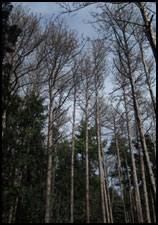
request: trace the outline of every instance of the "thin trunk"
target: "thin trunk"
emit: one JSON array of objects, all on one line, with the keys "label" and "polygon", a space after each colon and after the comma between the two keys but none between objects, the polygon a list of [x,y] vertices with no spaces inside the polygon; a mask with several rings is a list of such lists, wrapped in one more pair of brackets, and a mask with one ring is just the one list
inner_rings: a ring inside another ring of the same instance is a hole
[{"label": "thin trunk", "polygon": [[126,95],[125,87],[123,87],[123,92],[125,105],[126,119],[127,128],[128,136],[129,147],[130,151],[132,167],[133,178],[135,191],[135,199],[137,214],[138,218],[138,222],[141,223],[143,222],[142,208],[141,203],[139,190],[138,183],[137,175],[136,170],[135,160],[133,152],[132,144],[132,140],[130,130],[129,118],[128,109],[128,105]]},{"label": "thin trunk", "polygon": [[[15,217],[17,208],[18,200],[19,200],[19,196],[17,195],[15,199],[15,201],[13,201],[10,208],[9,213],[8,223],[11,223],[15,221]],[[14,188],[18,189],[20,187],[22,178],[22,172],[20,170],[16,169],[15,170],[15,174],[14,185],[13,183]]]},{"label": "thin trunk", "polygon": [[145,32],[151,47],[154,55],[156,61],[156,39],[154,31],[151,23],[152,21],[152,16],[151,19],[149,17],[147,13],[147,9],[144,2],[139,2],[135,4],[139,5],[138,6],[142,15],[145,25],[145,30],[146,28]]},{"label": "thin trunk", "polygon": [[[109,211],[109,207],[107,197],[107,190],[105,186],[105,182],[103,182],[103,187],[104,197],[105,205],[106,215],[106,219],[107,223],[110,223],[110,218]],[[104,170],[103,169],[103,171],[104,171]],[[104,181],[104,178],[103,179]]]},{"label": "thin trunk", "polygon": [[54,75],[53,73],[50,82],[50,107],[49,116],[48,133],[48,154],[47,171],[47,177],[46,192],[46,196],[45,213],[45,223],[50,223],[51,203],[51,189],[52,183],[51,185],[52,177],[52,160],[53,136],[53,123],[54,117],[53,113],[54,109],[54,90],[53,83],[54,79]]},{"label": "thin trunk", "polygon": [[[53,167],[52,170],[52,178],[51,185],[52,183],[51,191],[51,195],[54,196],[55,192],[55,184],[56,170],[56,159],[57,145],[58,145],[56,141],[56,143],[54,149],[53,159],[52,166]],[[50,218],[54,217],[53,216],[53,212],[51,208]],[[53,198],[51,198],[51,201],[53,205]]]},{"label": "thin trunk", "polygon": [[145,209],[145,213],[146,221],[147,223],[151,223],[150,212],[149,206],[149,202],[147,190],[146,180],[145,173],[144,163],[142,151],[141,145],[139,137],[139,134],[137,134],[137,138],[139,153],[140,162],[141,170],[142,181],[143,189],[144,201]]},{"label": "thin trunk", "polygon": [[104,175],[105,176],[104,179],[105,179],[104,182],[105,189],[104,193],[106,206],[107,218],[107,222],[109,223],[113,223],[112,209],[111,206],[110,194],[109,193],[108,184],[107,175],[105,162],[104,157],[103,148],[101,143],[101,152],[103,161]]},{"label": "thin trunk", "polygon": [[106,220],[105,208],[104,191],[104,178],[103,169],[102,160],[101,151],[100,132],[99,115],[99,111],[98,94],[97,84],[98,85],[97,79],[97,75],[95,73],[95,95],[96,111],[96,131],[97,141],[98,153],[99,169],[100,181],[101,197],[102,213],[103,219],[103,223],[104,223],[108,222]]},{"label": "thin trunk", "polygon": [[156,209],[153,197],[152,193],[151,195],[151,199],[152,209],[153,218],[153,222],[156,223]]},{"label": "thin trunk", "polygon": [[[56,169],[56,156],[54,156],[53,164],[52,173],[52,192],[51,190],[53,196],[55,189],[55,183]],[[57,144],[56,142],[54,149],[54,153],[56,154],[57,150]]]},{"label": "thin trunk", "polygon": [[12,223],[15,223],[16,215],[17,207],[19,199],[19,196],[17,196],[15,202],[14,211],[13,212]]},{"label": "thin trunk", "polygon": [[124,32],[123,37],[124,35],[125,46],[128,54],[126,54],[127,56],[128,65],[130,78],[130,81],[132,92],[133,101],[135,114],[138,127],[138,128],[140,135],[140,139],[143,151],[143,152],[145,156],[146,161],[149,174],[151,184],[154,197],[155,200],[156,198],[156,188],[154,176],[148,152],[145,139],[143,125],[142,127],[138,103],[136,92],[136,88],[135,84],[134,77],[131,67],[129,51],[128,46],[127,40]]},{"label": "thin trunk", "polygon": [[114,181],[112,184],[112,178],[111,180],[112,185],[111,188],[112,188],[111,195],[111,208],[113,208],[114,200],[114,196],[115,192],[114,187]]},{"label": "thin trunk", "polygon": [[128,167],[127,159],[125,155],[125,162],[126,166],[127,174],[129,185],[129,192],[130,206],[131,218],[131,222],[134,223],[134,216],[133,203],[134,205],[133,199],[132,190],[132,186],[129,172]]},{"label": "thin trunk", "polygon": [[141,52],[142,60],[143,64],[146,77],[146,82],[148,86],[152,102],[155,115],[156,117],[156,100],[154,95],[153,92],[150,80],[150,76],[147,64],[145,60],[144,54],[143,52],[142,43],[139,43],[140,48]]},{"label": "thin trunk", "polygon": [[2,115],[2,141],[3,139],[4,134],[4,130],[6,127],[6,110],[5,110]]},{"label": "thin trunk", "polygon": [[87,223],[90,223],[90,218],[89,203],[89,163],[88,148],[88,100],[89,98],[88,87],[89,89],[88,85],[88,81],[87,79],[86,92],[86,211],[87,219]]},{"label": "thin trunk", "polygon": [[101,197],[102,212],[103,218],[103,223],[106,223],[105,207],[104,194],[104,181],[103,177],[104,179],[103,174],[102,159],[101,155],[100,144],[99,145],[100,141],[98,139],[99,139],[98,137],[98,133],[97,131],[97,136],[98,147],[98,151],[99,167],[100,181]]},{"label": "thin trunk", "polygon": [[74,95],[73,110],[73,118],[72,133],[72,148],[71,163],[71,196],[70,211],[71,211],[70,214],[71,214],[70,217],[70,223],[73,223],[74,221],[74,149],[75,145],[74,147],[75,141],[75,121],[76,105],[76,83],[74,86]]},{"label": "thin trunk", "polygon": [[156,189],[155,180],[153,172],[151,165],[151,164],[148,152],[145,139],[144,130],[141,123],[140,115],[139,110],[138,103],[136,95],[136,90],[134,81],[132,72],[131,75],[131,80],[130,78],[131,83],[132,91],[134,106],[136,117],[137,122],[140,135],[140,139],[143,151],[143,152],[145,156],[146,161],[149,174],[149,176],[151,184],[154,197],[155,200],[156,198]]},{"label": "thin trunk", "polygon": [[126,223],[127,223],[126,207],[125,204],[124,189],[124,188],[122,176],[121,169],[120,153],[118,142],[118,140],[117,136],[116,131],[114,131],[115,133],[115,143],[116,147],[117,161],[118,161],[117,163],[118,167],[118,171],[119,177],[121,188],[122,196],[121,194],[124,211],[125,224]]}]

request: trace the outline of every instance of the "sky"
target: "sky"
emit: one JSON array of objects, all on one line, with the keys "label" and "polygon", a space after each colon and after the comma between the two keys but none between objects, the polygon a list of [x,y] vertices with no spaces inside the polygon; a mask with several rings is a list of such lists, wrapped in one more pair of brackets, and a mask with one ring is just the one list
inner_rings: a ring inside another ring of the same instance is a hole
[{"label": "sky", "polygon": [[[96,39],[98,35],[97,34],[94,29],[91,25],[84,22],[91,19],[90,12],[92,11],[96,11],[96,4],[92,5],[91,5],[80,10],[74,14],[64,14],[64,17],[65,21],[70,28],[71,29],[77,30],[79,36],[81,36],[83,34],[85,38],[88,36],[92,39]],[[54,14],[55,17],[58,16],[61,11],[63,11],[59,5],[55,2],[12,2],[13,5],[20,4],[29,8],[30,8],[30,11],[36,13],[40,13],[44,16],[46,16]],[[106,87],[105,92],[107,94],[113,91],[113,86],[111,83],[110,77],[107,77],[105,83],[106,83]]]},{"label": "sky", "polygon": [[[85,38],[88,36],[92,39],[96,39],[98,35],[96,33],[93,27],[89,24],[86,24],[82,21],[86,20],[90,20],[91,19],[90,12],[92,11],[96,11],[96,4],[95,4],[88,7],[84,8],[78,12],[74,15],[69,14],[65,14],[64,17],[66,24],[71,28],[69,29],[73,29],[77,30],[79,36],[81,36],[83,34]],[[13,6],[20,3],[21,4],[30,8],[30,12],[39,13],[43,15],[44,16],[48,16],[54,14],[55,18],[62,10],[57,3],[53,2],[12,2]],[[105,92],[104,90],[105,95],[109,97],[109,95],[108,94],[112,92],[115,89],[114,86],[111,81],[111,76],[108,76],[105,81]],[[112,62],[112,59],[109,55],[108,58],[109,64],[111,60]],[[80,120],[80,112],[78,112],[77,118]],[[156,89],[154,86],[154,94],[156,93]]]},{"label": "sky", "polygon": [[[85,38],[87,36],[91,36],[92,38],[97,36],[94,30],[91,26],[92,25],[86,24],[83,21],[83,20],[90,19],[90,12],[91,10],[96,8],[95,4],[91,6],[87,7],[79,11],[79,13],[77,13],[74,15],[68,15],[68,14],[64,16],[65,18],[66,23],[68,24],[71,29],[73,29],[77,30],[79,35],[80,35],[84,34]],[[31,11],[36,13],[40,13],[43,15],[50,15],[54,14],[55,16],[56,17],[62,10],[59,5],[55,2],[12,2],[13,6],[15,4],[19,4],[19,3],[30,8]]]},{"label": "sky", "polygon": [[[96,11],[96,4],[93,4],[80,10],[74,14],[64,14],[64,19],[66,23],[70,28],[70,29],[74,29],[77,30],[79,36],[81,36],[83,34],[85,38],[88,36],[92,39],[96,39],[98,35],[97,34],[94,29],[90,24],[84,23],[84,21],[89,20],[91,19],[90,12],[92,11]],[[61,9],[59,5],[55,2],[12,2],[13,5],[18,4],[23,4],[21,5],[26,6],[31,9],[30,10],[31,12],[43,14],[41,15],[46,16],[54,14],[55,17],[59,15],[59,13],[64,9]],[[106,86],[105,93],[107,94],[113,91],[113,86],[111,82],[111,77],[109,76],[106,80],[105,82]],[[110,57],[108,57],[108,61],[112,60],[112,58]],[[154,95],[155,93],[155,87],[154,89]]]}]

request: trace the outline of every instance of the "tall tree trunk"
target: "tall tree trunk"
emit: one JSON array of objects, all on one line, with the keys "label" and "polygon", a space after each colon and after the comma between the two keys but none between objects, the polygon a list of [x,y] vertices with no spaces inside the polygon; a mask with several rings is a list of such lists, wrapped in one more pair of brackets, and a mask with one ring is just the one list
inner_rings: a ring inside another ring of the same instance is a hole
[{"label": "tall tree trunk", "polygon": [[132,188],[131,180],[128,167],[127,158],[125,154],[125,162],[126,166],[127,174],[129,185],[129,192],[130,206],[131,218],[131,222],[134,223],[134,206],[133,208],[134,203],[133,199]]},{"label": "tall tree trunk", "polygon": [[145,156],[146,161],[149,174],[149,176],[151,184],[154,197],[155,201],[156,199],[156,188],[154,175],[152,169],[150,160],[147,148],[144,134],[144,130],[142,125],[141,120],[138,103],[136,92],[136,88],[134,78],[133,71],[132,73],[130,58],[128,45],[125,33],[123,33],[125,44],[127,58],[130,80],[131,87],[133,100],[135,114],[138,127],[138,128],[140,135],[140,139],[143,151],[143,152]]},{"label": "tall tree trunk", "polygon": [[142,151],[140,140],[138,132],[137,133],[137,140],[139,152],[140,163],[141,169],[141,175],[142,179],[143,191],[144,198],[145,212],[146,221],[147,223],[151,223],[150,212],[149,206],[149,202],[147,190],[146,180],[145,173],[144,163]]},{"label": "tall tree trunk", "polygon": [[121,194],[122,200],[124,211],[125,224],[126,222],[127,224],[127,219],[126,210],[127,212],[126,208],[125,203],[124,188],[122,175],[121,171],[121,167],[120,152],[118,142],[118,140],[115,128],[114,129],[115,137],[115,141],[116,149],[117,159],[118,171],[119,177],[121,188],[122,196]]},{"label": "tall tree trunk", "polygon": [[[13,223],[15,222],[15,218],[17,207],[18,202],[19,198],[18,193],[15,199],[11,204],[10,211],[9,209],[9,214],[8,223]],[[15,189],[16,187],[16,189],[20,188],[22,177],[22,172],[18,169],[16,167],[15,172],[15,177],[13,185]]]},{"label": "tall tree trunk", "polygon": [[153,221],[155,224],[156,222],[156,209],[155,205],[152,194],[150,195],[151,197],[151,201],[152,207]]},{"label": "tall tree trunk", "polygon": [[5,110],[2,115],[2,141],[3,139],[4,134],[4,130],[6,127],[6,110]]},{"label": "tall tree trunk", "polygon": [[[53,160],[52,165],[53,169],[52,167],[52,178],[51,185],[52,183],[51,188],[51,195],[54,196],[55,192],[55,185],[56,171],[56,157],[57,147],[58,145],[56,141],[54,148]],[[53,216],[53,212],[51,208],[50,218],[54,217]],[[53,197],[51,200],[51,201],[53,205]],[[58,128],[57,129],[58,131]]]},{"label": "tall tree trunk", "polygon": [[143,64],[146,77],[146,82],[148,86],[152,102],[155,115],[156,118],[156,101],[155,97],[153,93],[152,86],[150,80],[150,76],[147,64],[145,60],[144,54],[142,46],[142,43],[139,42],[140,49],[141,53],[142,59]]},{"label": "tall tree trunk", "polygon": [[123,88],[124,101],[125,103],[126,121],[128,135],[128,139],[130,152],[131,158],[132,167],[133,177],[135,192],[135,198],[136,208],[137,212],[138,220],[139,223],[143,223],[142,207],[141,204],[139,189],[138,185],[138,181],[137,177],[135,161],[133,151],[132,144],[132,140],[130,130],[129,118],[128,109],[128,105],[126,96],[125,85]]},{"label": "tall tree trunk", "polygon": [[74,223],[74,151],[75,145],[74,147],[75,141],[75,122],[76,106],[76,84],[74,80],[74,95],[73,110],[73,118],[72,133],[72,148],[71,163],[71,196],[70,211],[70,223]]},{"label": "tall tree trunk", "polygon": [[145,25],[145,32],[151,47],[156,61],[156,39],[154,31],[151,23],[152,21],[152,16],[150,19],[147,13],[147,9],[145,5],[145,2],[138,2],[135,4],[137,4],[139,8],[143,18]]},{"label": "tall tree trunk", "polygon": [[88,79],[86,76],[86,211],[87,219],[87,223],[90,223],[90,218],[89,203],[89,163],[88,148],[88,115],[89,117],[88,113],[89,109],[88,111],[89,97],[89,88]]},{"label": "tall tree trunk", "polygon": [[47,178],[46,191],[46,195],[45,212],[45,223],[50,223],[51,204],[51,189],[52,183],[51,185],[52,177],[52,159],[53,141],[53,126],[54,114],[53,116],[54,106],[54,73],[52,73],[52,76],[50,82],[50,103],[49,116],[48,133],[48,154],[47,171]]},{"label": "tall tree trunk", "polygon": [[[104,157],[103,147],[101,143],[101,152],[103,161],[104,175],[104,194],[106,206],[107,222],[109,223],[113,223],[113,219],[112,212],[111,204],[110,195],[108,187],[108,182],[106,168]],[[101,135],[101,130],[100,133]]]},{"label": "tall tree trunk", "polygon": [[154,197],[155,200],[156,198],[156,188],[154,175],[152,169],[150,160],[146,144],[144,132],[143,125],[142,127],[140,116],[139,110],[138,103],[136,95],[136,91],[133,75],[134,74],[130,73],[131,77],[130,79],[132,91],[134,107],[135,111],[136,117],[137,122],[140,135],[140,139],[143,151],[143,152],[145,156],[146,161],[149,174],[149,176],[151,184]]},{"label": "tall tree trunk", "polygon": [[95,74],[95,97],[96,109],[96,113],[95,117],[96,121],[96,130],[97,142],[98,154],[99,168],[100,182],[101,198],[102,213],[103,219],[103,223],[104,223],[108,222],[106,220],[105,208],[104,191],[104,179],[103,168],[101,152],[101,144],[100,131],[99,114],[99,108],[98,95],[98,91],[97,87],[98,85],[97,74]]}]

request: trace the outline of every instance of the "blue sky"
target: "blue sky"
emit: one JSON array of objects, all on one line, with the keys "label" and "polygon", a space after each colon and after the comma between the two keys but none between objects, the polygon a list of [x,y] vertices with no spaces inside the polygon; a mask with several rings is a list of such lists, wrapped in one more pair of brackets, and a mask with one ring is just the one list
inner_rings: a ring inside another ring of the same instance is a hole
[{"label": "blue sky", "polygon": [[[72,15],[64,14],[65,21],[70,28],[70,29],[74,29],[78,31],[79,36],[81,36],[83,34],[85,38],[88,36],[92,39],[95,38],[93,39],[97,38],[98,35],[96,33],[94,29],[90,24],[84,23],[84,20],[89,20],[91,19],[90,12],[96,10],[96,4],[94,4],[80,10],[76,13]],[[12,2],[13,6],[15,4],[21,4],[30,8],[30,11],[36,13],[40,13],[43,15],[50,15],[54,14],[55,16],[56,17],[62,10],[58,4],[54,2]],[[106,83],[105,88],[105,93],[109,93],[112,91],[113,85],[111,84],[110,77],[108,77],[105,82]]]},{"label": "blue sky", "polygon": [[[64,15],[65,21],[71,29],[74,29],[78,31],[79,36],[84,35],[84,37],[88,36],[95,39],[98,36],[95,31],[93,27],[89,24],[84,23],[83,21],[85,20],[89,20],[91,19],[90,12],[93,11],[97,10],[96,8],[96,4],[93,4],[89,6],[80,10],[74,15],[69,14],[71,15],[66,14]],[[15,4],[23,4],[21,5],[26,6],[31,9],[29,10],[35,13],[40,13],[45,16],[46,15],[50,15],[54,14],[55,16],[56,17],[62,10],[59,5],[55,2],[12,2],[13,6]],[[112,90],[113,86],[111,82],[111,78],[110,76],[106,79],[105,84],[106,82],[105,89],[106,87],[105,92],[108,93],[112,92]],[[112,60],[110,56],[108,59],[109,61]],[[155,94],[155,87],[154,89],[153,88]]]},{"label": "blue sky", "polygon": [[[80,35],[84,34],[85,38],[87,36],[91,36],[91,38],[95,37],[97,36],[94,30],[91,25],[87,24],[86,24],[82,21],[85,20],[90,19],[90,12],[93,8],[94,11],[96,9],[96,5],[92,5],[79,11],[79,12],[74,15],[66,15],[65,13],[64,17],[66,22],[72,30],[73,29],[74,29],[78,31],[79,35]],[[54,14],[56,16],[60,13],[62,9],[60,8],[56,2],[14,2],[11,4],[19,4],[19,3],[30,8],[30,10],[36,13],[40,13],[43,15],[50,15]]]}]

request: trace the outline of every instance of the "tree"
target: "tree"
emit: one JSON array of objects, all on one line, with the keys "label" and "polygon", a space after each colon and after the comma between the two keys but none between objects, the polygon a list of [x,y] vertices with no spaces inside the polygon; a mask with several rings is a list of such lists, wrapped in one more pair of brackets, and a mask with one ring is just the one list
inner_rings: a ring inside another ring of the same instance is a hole
[{"label": "tree", "polygon": [[64,75],[65,77],[68,73],[64,71],[64,68],[70,64],[73,58],[76,53],[75,50],[76,50],[77,42],[75,36],[73,32],[70,32],[64,27],[63,22],[58,21],[60,22],[56,25],[51,22],[50,23],[50,28],[48,37],[46,41],[46,51],[48,51],[47,55],[46,64],[48,73],[49,93],[49,101],[50,99],[49,108],[49,113],[48,136],[48,151],[47,184],[46,194],[45,217],[45,223],[51,222],[50,221],[50,207],[51,195],[52,165],[52,160],[53,144],[52,139],[53,141],[53,130],[54,114],[54,110],[55,106],[54,103],[56,83],[58,79],[59,81]]},{"label": "tree", "polygon": [[[119,72],[121,77],[120,82],[120,86],[122,87],[123,93],[123,98],[125,106],[126,119],[127,129],[129,145],[129,147],[131,155],[131,159],[133,172],[133,176],[135,191],[135,198],[136,208],[138,215],[138,220],[139,222],[143,221],[142,213],[142,209],[141,205],[139,189],[138,185],[138,181],[137,177],[135,161],[134,156],[132,143],[131,130],[130,126],[129,111],[128,104],[127,100],[126,87],[127,80],[125,76],[123,76],[123,75],[125,71],[123,69],[123,61],[121,53],[119,46],[118,47],[118,52],[119,62],[118,62],[120,65]],[[119,75],[117,72],[117,76]],[[117,77],[117,81],[119,80]],[[150,219],[149,220],[150,222]]]},{"label": "tree", "polygon": [[85,54],[81,63],[80,70],[81,75],[80,94],[80,102],[81,100],[82,104],[80,104],[80,108],[81,108],[84,114],[86,126],[85,127],[86,132],[85,135],[86,142],[85,144],[86,160],[85,158],[86,164],[86,207],[87,223],[90,223],[90,215],[89,196],[89,139],[88,131],[90,114],[90,105],[89,103],[92,96],[93,89],[92,84],[92,72],[90,68],[91,61],[90,60],[89,56],[88,56]]},{"label": "tree", "polygon": [[[156,60],[156,39],[154,30],[153,25],[153,17],[157,14],[152,9],[151,5],[148,6],[146,2],[134,3],[129,2],[125,3],[117,2],[111,2],[107,3],[103,3],[99,4],[97,2],[98,8],[102,9],[101,10],[101,13],[96,12],[92,12],[92,16],[94,17],[95,22],[92,23],[101,23],[107,20],[103,19],[102,16],[104,14],[104,10],[105,8],[109,10],[111,6],[111,8],[116,6],[116,12],[120,12],[123,10],[121,9],[126,9],[130,4],[130,7],[134,7],[136,13],[138,8],[142,17],[142,19],[144,23],[139,23],[137,17],[131,20],[120,18],[119,19],[116,17],[118,21],[124,22],[129,24],[133,24],[136,27],[144,27],[143,31],[146,36],[148,40],[154,55],[154,56]],[[58,3],[60,7],[64,9],[65,10],[60,13],[62,16],[62,14],[69,13],[69,14],[77,11],[93,4],[96,4],[96,2],[74,2],[72,3]],[[105,28],[104,26],[102,27],[101,25],[101,30],[105,32]],[[150,16],[151,12],[153,14]],[[153,4],[155,4],[154,1]]]},{"label": "tree", "polygon": [[[136,84],[135,73],[137,69],[135,62],[135,58],[133,57],[132,59],[131,55],[133,55],[135,48],[135,43],[133,46],[132,37],[132,30],[130,31],[128,26],[127,25],[129,24],[122,23],[123,11],[120,16],[121,20],[121,22],[116,21],[113,16],[112,12],[109,12],[113,24],[117,23],[116,24],[119,29],[118,32],[112,24],[112,26],[116,35],[116,37],[122,50],[124,57],[124,61],[126,65],[125,67],[127,72],[121,74],[124,76],[128,78],[131,86],[132,96],[134,108],[135,113],[138,125],[141,138],[141,142],[143,150],[144,153],[146,158],[148,169],[150,172],[150,181],[152,184],[153,189],[153,193],[155,193],[155,184],[154,175],[150,164],[150,160],[145,140],[144,131],[141,121],[141,118],[139,109],[137,93]],[[124,10],[124,15],[126,20],[127,13],[126,15]],[[132,14],[129,15],[130,18]],[[118,71],[119,70],[120,73],[120,71],[117,66]],[[132,13],[132,9],[131,8],[131,13]],[[122,37],[122,42],[121,40]]]},{"label": "tree", "polygon": [[[75,183],[75,187],[76,191],[75,192],[75,208],[74,210],[75,222],[86,222],[87,220],[86,203],[86,197],[85,199],[86,193],[87,193],[85,184],[86,176],[86,125],[86,121],[85,120],[81,120],[76,136],[75,147],[76,151],[75,164],[75,178],[76,176]],[[96,136],[96,128],[94,127],[89,127],[88,130],[88,143],[89,169],[89,208],[90,206],[89,215],[91,220],[89,221],[94,222],[102,222],[102,217],[100,201],[98,202],[98,198],[100,200],[100,189],[98,172],[98,158]],[[96,214],[97,211],[97,216]]]},{"label": "tree", "polygon": [[[11,56],[14,50],[16,41],[21,31],[16,24],[12,25],[9,24],[9,18],[13,7],[12,6],[10,2],[2,2],[2,85],[2,111],[2,127],[3,129],[6,127],[7,113],[7,107],[11,100],[10,101],[11,96],[10,89],[10,82],[11,76],[12,64],[8,62],[7,61],[6,59],[7,55]],[[3,136],[3,131],[2,132],[2,138]]]},{"label": "tree", "polygon": [[[156,45],[154,34],[155,30],[155,3],[110,2],[106,3],[84,2],[76,2],[72,3],[59,3],[67,12],[71,13],[92,5],[97,6],[96,11],[91,13],[93,21],[88,21],[94,26],[99,37],[93,40],[89,37],[85,39],[79,37],[75,31],[69,29],[62,18],[52,16],[48,17],[32,13],[21,5],[16,5],[12,7],[11,3],[2,3],[2,79],[3,83],[2,110],[2,202],[3,206],[2,217],[2,223],[117,223],[132,223],[139,222],[156,223],[155,181],[156,173],[156,163],[155,159],[156,149],[156,109],[156,100],[154,95],[155,75],[155,64],[154,57]],[[105,79],[107,76],[114,86],[113,91],[107,95],[106,88],[108,84]]]},{"label": "tree", "polygon": [[[101,87],[102,81],[101,79],[104,72],[105,67],[103,67],[103,63],[105,62],[105,55],[106,53],[103,42],[101,41],[94,41],[92,45],[92,61],[94,66],[92,71],[93,71],[94,76],[94,80],[95,100],[95,116],[96,130],[96,134],[98,149],[98,156],[99,166],[100,182],[101,196],[101,200],[103,219],[103,223],[108,222],[109,222],[109,214],[107,200],[107,195],[105,186],[104,181],[104,174],[102,161],[101,144],[100,122],[99,115],[99,108],[100,110],[99,101],[99,91]],[[107,215],[105,214],[107,211]]]},{"label": "tree", "polygon": [[[43,212],[44,208],[41,204],[44,199],[45,174],[46,158],[44,140],[45,137],[42,130],[43,130],[46,118],[44,114],[45,108],[43,105],[43,99],[38,99],[33,93],[23,98],[17,97],[12,100],[11,111],[8,118],[7,127],[4,133],[3,152],[3,202],[4,206],[3,215],[3,221],[11,223],[12,222],[30,221],[39,222],[43,217]],[[13,108],[13,106],[16,107],[16,114]],[[27,207],[29,206],[31,200],[31,208]],[[21,213],[22,208],[25,213]],[[13,140],[8,143],[9,139]],[[40,160],[42,156],[43,160]]]}]

